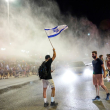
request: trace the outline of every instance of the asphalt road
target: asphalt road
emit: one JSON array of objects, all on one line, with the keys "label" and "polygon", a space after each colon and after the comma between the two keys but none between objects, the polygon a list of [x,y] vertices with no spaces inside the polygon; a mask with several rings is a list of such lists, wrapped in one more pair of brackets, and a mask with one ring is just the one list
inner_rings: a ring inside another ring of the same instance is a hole
[{"label": "asphalt road", "polygon": [[[54,71],[56,72],[52,73],[56,88],[56,92],[55,101],[59,103],[59,105],[55,108],[50,107],[44,108],[43,105],[44,104],[43,97],[42,81],[38,80],[35,81],[21,87],[15,88],[12,89],[1,94],[0,95],[0,110],[110,110],[110,101],[106,101],[105,99],[106,95],[104,91],[100,87],[100,91],[101,101],[92,102],[92,100],[95,96],[95,89],[92,83],[92,72],[88,70],[85,74],[81,73],[79,74],[75,74],[70,71],[66,71],[60,72]],[[47,91],[47,96],[48,102],[50,102],[51,96],[51,90],[49,87]],[[110,84],[109,82],[105,82],[105,84],[108,88],[110,92]]]}]

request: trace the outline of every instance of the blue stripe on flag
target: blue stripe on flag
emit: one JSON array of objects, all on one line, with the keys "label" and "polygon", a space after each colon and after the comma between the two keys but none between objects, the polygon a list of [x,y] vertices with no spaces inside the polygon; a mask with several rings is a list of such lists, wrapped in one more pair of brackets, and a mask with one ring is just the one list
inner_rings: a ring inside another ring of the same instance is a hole
[{"label": "blue stripe on flag", "polygon": [[[53,35],[48,36],[48,38],[54,37],[61,33],[65,28],[69,26],[67,26],[61,30],[61,29],[59,33]],[[52,29],[56,29],[56,27]],[[58,27],[58,26],[57,26]],[[50,30],[50,29],[49,30]]]},{"label": "blue stripe on flag", "polygon": [[59,26],[54,27],[56,28],[48,29],[43,29],[46,30],[52,30],[57,28]]}]

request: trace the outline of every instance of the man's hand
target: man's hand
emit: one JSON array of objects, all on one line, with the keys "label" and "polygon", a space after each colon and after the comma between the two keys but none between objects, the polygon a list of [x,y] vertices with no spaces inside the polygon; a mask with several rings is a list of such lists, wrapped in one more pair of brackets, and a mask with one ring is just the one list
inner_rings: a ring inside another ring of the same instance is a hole
[{"label": "man's hand", "polygon": [[55,68],[52,72],[51,70],[51,73],[55,70]]},{"label": "man's hand", "polygon": [[53,48],[53,51],[55,51],[55,48]]},{"label": "man's hand", "polygon": [[106,74],[104,72],[104,78],[106,78]]}]

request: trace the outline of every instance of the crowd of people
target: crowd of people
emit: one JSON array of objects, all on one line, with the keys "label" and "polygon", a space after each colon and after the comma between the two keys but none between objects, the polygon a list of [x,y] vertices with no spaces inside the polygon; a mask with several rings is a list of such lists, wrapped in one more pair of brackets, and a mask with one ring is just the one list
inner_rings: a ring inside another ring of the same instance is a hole
[{"label": "crowd of people", "polygon": [[26,63],[27,62],[23,63],[12,63],[8,62],[8,63],[1,62],[0,65],[0,79],[8,79],[9,77],[13,77],[17,78],[15,77],[26,76],[27,77],[31,74],[37,74],[38,68],[38,66],[36,64]]},{"label": "crowd of people", "polygon": [[110,94],[108,89],[105,85],[103,79],[104,78],[105,80],[105,78],[110,76],[110,54],[107,54],[106,60],[105,61],[105,65],[104,62],[103,55],[100,55],[98,59],[97,55],[97,51],[92,51],[92,58],[95,60],[92,61],[93,69],[93,85],[95,86],[96,90],[96,97],[92,100],[95,101],[100,101],[101,97],[100,99],[100,95],[99,92],[100,94],[99,90],[100,91],[99,87],[101,87],[104,91],[105,89],[106,95],[106,96],[105,100],[109,100]]}]

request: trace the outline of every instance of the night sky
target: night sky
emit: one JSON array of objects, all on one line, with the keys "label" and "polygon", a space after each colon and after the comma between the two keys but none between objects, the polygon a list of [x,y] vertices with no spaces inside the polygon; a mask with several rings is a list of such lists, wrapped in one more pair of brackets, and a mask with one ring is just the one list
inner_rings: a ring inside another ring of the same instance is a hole
[{"label": "night sky", "polygon": [[[68,15],[68,13],[72,15],[73,17],[75,16],[79,18],[83,17],[87,17],[88,19],[88,20],[97,25],[97,27],[99,27],[101,22],[102,21],[108,19],[109,19],[109,30],[110,28],[110,0],[48,0],[51,1],[56,1],[58,3],[61,13],[65,15]],[[30,3],[33,1],[36,3],[39,3],[37,2],[42,0],[30,0],[28,1],[32,1]],[[20,1],[24,1],[22,0],[17,0]],[[106,25],[108,22],[108,20],[106,24],[105,22]],[[0,0],[0,4],[1,2],[1,0]]]},{"label": "night sky", "polygon": [[107,1],[105,0],[100,1],[98,0],[93,1],[95,0],[56,0],[59,6],[62,13],[65,14],[70,13],[74,16],[81,17],[86,17],[91,21],[98,26],[100,25],[100,22],[106,19],[110,19],[110,0]]}]

